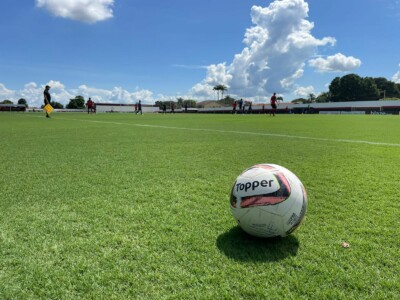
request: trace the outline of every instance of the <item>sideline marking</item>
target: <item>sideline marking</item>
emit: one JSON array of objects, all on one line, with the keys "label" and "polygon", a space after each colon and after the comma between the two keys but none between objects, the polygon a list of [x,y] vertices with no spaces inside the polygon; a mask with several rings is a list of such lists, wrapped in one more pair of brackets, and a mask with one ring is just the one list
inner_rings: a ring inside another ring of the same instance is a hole
[{"label": "sideline marking", "polygon": [[147,127],[152,128],[173,129],[177,130],[198,131],[219,133],[242,134],[260,136],[266,136],[297,139],[333,142],[348,143],[361,144],[381,146],[400,147],[400,144],[392,143],[375,142],[360,140],[336,139],[323,138],[300,136],[288,135],[284,134],[264,133],[255,132],[239,131],[212,129],[191,128],[183,127],[165,126],[159,125],[137,124],[126,123],[116,122],[111,122],[95,120],[76,119],[72,119],[60,118],[55,118],[61,120],[66,120],[95,123],[108,124],[121,125],[128,126]]}]

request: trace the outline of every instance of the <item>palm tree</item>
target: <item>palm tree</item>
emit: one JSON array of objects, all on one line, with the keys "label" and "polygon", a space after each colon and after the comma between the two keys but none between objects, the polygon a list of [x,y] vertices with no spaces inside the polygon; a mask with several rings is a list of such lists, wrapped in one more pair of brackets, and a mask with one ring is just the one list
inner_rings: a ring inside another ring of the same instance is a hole
[{"label": "palm tree", "polygon": [[219,94],[220,90],[218,85],[216,86],[214,86],[213,90],[217,92],[217,95],[219,101]]},{"label": "palm tree", "polygon": [[315,95],[316,94],[310,93],[308,97],[309,104],[310,103],[316,102],[315,101],[316,98]]},{"label": "palm tree", "polygon": [[219,101],[219,94],[221,91],[221,98],[223,98],[223,95],[224,93],[227,89],[228,88],[224,85],[219,84],[219,85],[214,86],[213,90],[217,91],[218,99]]},{"label": "palm tree", "polygon": [[223,95],[225,91],[227,91],[228,88],[224,85],[220,85],[221,94],[221,98],[223,99]]}]

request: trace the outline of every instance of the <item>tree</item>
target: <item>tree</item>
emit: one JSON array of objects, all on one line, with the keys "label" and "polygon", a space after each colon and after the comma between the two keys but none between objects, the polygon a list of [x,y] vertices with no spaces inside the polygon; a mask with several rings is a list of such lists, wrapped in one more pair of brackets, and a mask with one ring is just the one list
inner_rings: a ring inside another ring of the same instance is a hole
[{"label": "tree", "polygon": [[335,102],[342,101],[354,101],[371,100],[375,100],[379,98],[379,91],[376,84],[372,78],[363,78],[356,74],[349,74],[340,78],[336,77],[331,83],[329,87],[329,91],[331,96],[331,100]]},{"label": "tree", "polygon": [[[178,102],[170,101],[161,101],[159,100],[155,102],[155,106],[158,106],[161,110],[165,104],[167,109],[171,109],[173,104],[174,108],[181,108],[185,103],[187,101],[194,101],[192,100],[185,100],[179,101],[179,97],[178,99]],[[179,106],[179,104],[182,105],[182,106]]]},{"label": "tree", "polygon": [[85,107],[85,102],[83,97],[81,96],[77,96],[73,99],[70,99],[70,101],[67,105],[66,108],[69,109],[84,109]]},{"label": "tree", "polygon": [[362,83],[363,89],[363,94],[360,95],[360,100],[375,100],[379,99],[379,95],[380,93],[376,83],[375,82],[373,78],[365,77],[367,78],[364,78]]},{"label": "tree", "polygon": [[228,88],[224,85],[221,85],[220,88],[221,94],[221,98],[223,98],[224,92],[227,91]]},{"label": "tree", "polygon": [[376,85],[378,89],[380,98],[384,98],[389,97],[389,98],[396,97],[400,97],[400,90],[397,84],[382,77],[377,77],[379,78],[371,78],[374,82]]},{"label": "tree", "polygon": [[14,103],[10,100],[2,100],[4,101],[0,102],[0,104],[12,104]]},{"label": "tree", "polygon": [[307,99],[303,98],[298,98],[291,101],[291,102],[295,104],[298,103],[306,103],[307,101]]},{"label": "tree", "polygon": [[319,103],[323,103],[331,101],[330,100],[330,93],[328,92],[324,92],[322,93],[316,97],[315,102]]},{"label": "tree", "polygon": [[227,87],[224,85],[219,84],[219,85],[214,86],[213,90],[217,91],[218,99],[219,101],[219,96],[221,92],[221,98],[223,98],[223,95],[226,90],[227,92]]},{"label": "tree", "polygon": [[316,97],[315,94],[311,93],[310,93],[308,97],[308,103],[312,103],[315,102]]},{"label": "tree", "polygon": [[155,100],[155,106],[159,107],[161,109],[163,106],[164,102],[162,101],[157,100],[156,102]]},{"label": "tree", "polygon": [[182,104],[187,105],[188,108],[192,108],[196,107],[196,101],[194,100],[190,100],[191,99],[187,100],[184,100],[184,103]]},{"label": "tree", "polygon": [[389,91],[391,96],[396,96],[398,89],[394,83],[389,81],[384,78],[375,78],[367,77],[363,78],[355,74],[349,74],[342,77],[336,77],[331,83],[329,87],[329,91],[330,101],[336,102],[341,101],[351,101],[374,100],[378,100],[380,96],[383,97],[383,94]]},{"label": "tree", "polygon": [[217,92],[217,99],[219,100],[220,89],[218,84],[217,86],[214,86],[213,90]]},{"label": "tree", "polygon": [[184,104],[184,99],[180,97],[178,98],[177,99],[177,103],[176,108],[178,108],[178,109],[183,107],[184,106],[183,102]]},{"label": "tree", "polygon": [[340,101],[341,93],[340,77],[335,77],[329,86],[329,93],[331,96],[331,101],[336,102]]},{"label": "tree", "polygon": [[62,109],[64,108],[63,104],[60,103],[55,101],[51,101],[50,103],[53,108],[58,109]]},{"label": "tree", "polygon": [[[189,99],[185,100],[184,98],[180,97],[176,99],[178,100],[177,101],[175,106],[175,102],[173,102],[172,103],[174,103],[174,107],[179,109],[185,107],[186,104],[188,108],[191,108],[196,107],[196,101],[194,100]],[[171,101],[157,101],[156,100],[155,105],[161,108],[163,108],[164,104],[165,104],[167,109],[171,109]]]},{"label": "tree", "polygon": [[220,102],[220,103],[228,105],[232,105],[235,101],[235,99],[229,96],[226,96],[226,97],[218,101]]},{"label": "tree", "polygon": [[363,89],[362,79],[359,75],[355,74],[350,74],[343,76],[340,80],[343,101],[357,101],[361,92]]},{"label": "tree", "polygon": [[23,98],[22,98],[18,100],[18,105],[25,105],[23,106],[28,107],[27,101]]}]

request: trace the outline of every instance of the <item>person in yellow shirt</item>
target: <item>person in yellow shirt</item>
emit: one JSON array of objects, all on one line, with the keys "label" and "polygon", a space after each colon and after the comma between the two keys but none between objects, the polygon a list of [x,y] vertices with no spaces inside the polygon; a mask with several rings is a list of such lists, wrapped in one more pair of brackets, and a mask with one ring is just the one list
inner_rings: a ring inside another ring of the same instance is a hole
[{"label": "person in yellow shirt", "polygon": [[[46,86],[44,92],[43,91],[44,97],[44,105],[50,104],[51,100],[51,96],[49,91],[51,87],[47,85]],[[50,116],[48,112],[46,110],[46,118],[50,118]]]}]

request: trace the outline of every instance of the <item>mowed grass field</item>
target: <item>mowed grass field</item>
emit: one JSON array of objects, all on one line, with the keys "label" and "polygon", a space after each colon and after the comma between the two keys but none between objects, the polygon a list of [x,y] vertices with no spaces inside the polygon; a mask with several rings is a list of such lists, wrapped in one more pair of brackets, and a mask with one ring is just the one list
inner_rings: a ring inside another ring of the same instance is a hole
[{"label": "mowed grass field", "polygon": [[[1,113],[0,122],[0,299],[400,299],[400,175],[400,116],[298,115],[252,115],[148,114],[141,116],[129,114],[53,114],[51,119],[45,119],[42,114]],[[279,164],[293,171],[305,185],[309,199],[306,219],[297,231],[288,237],[270,240],[250,237],[236,225],[229,208],[230,189],[237,176],[248,167],[261,163]],[[341,247],[342,242],[349,243],[349,248]]]}]

